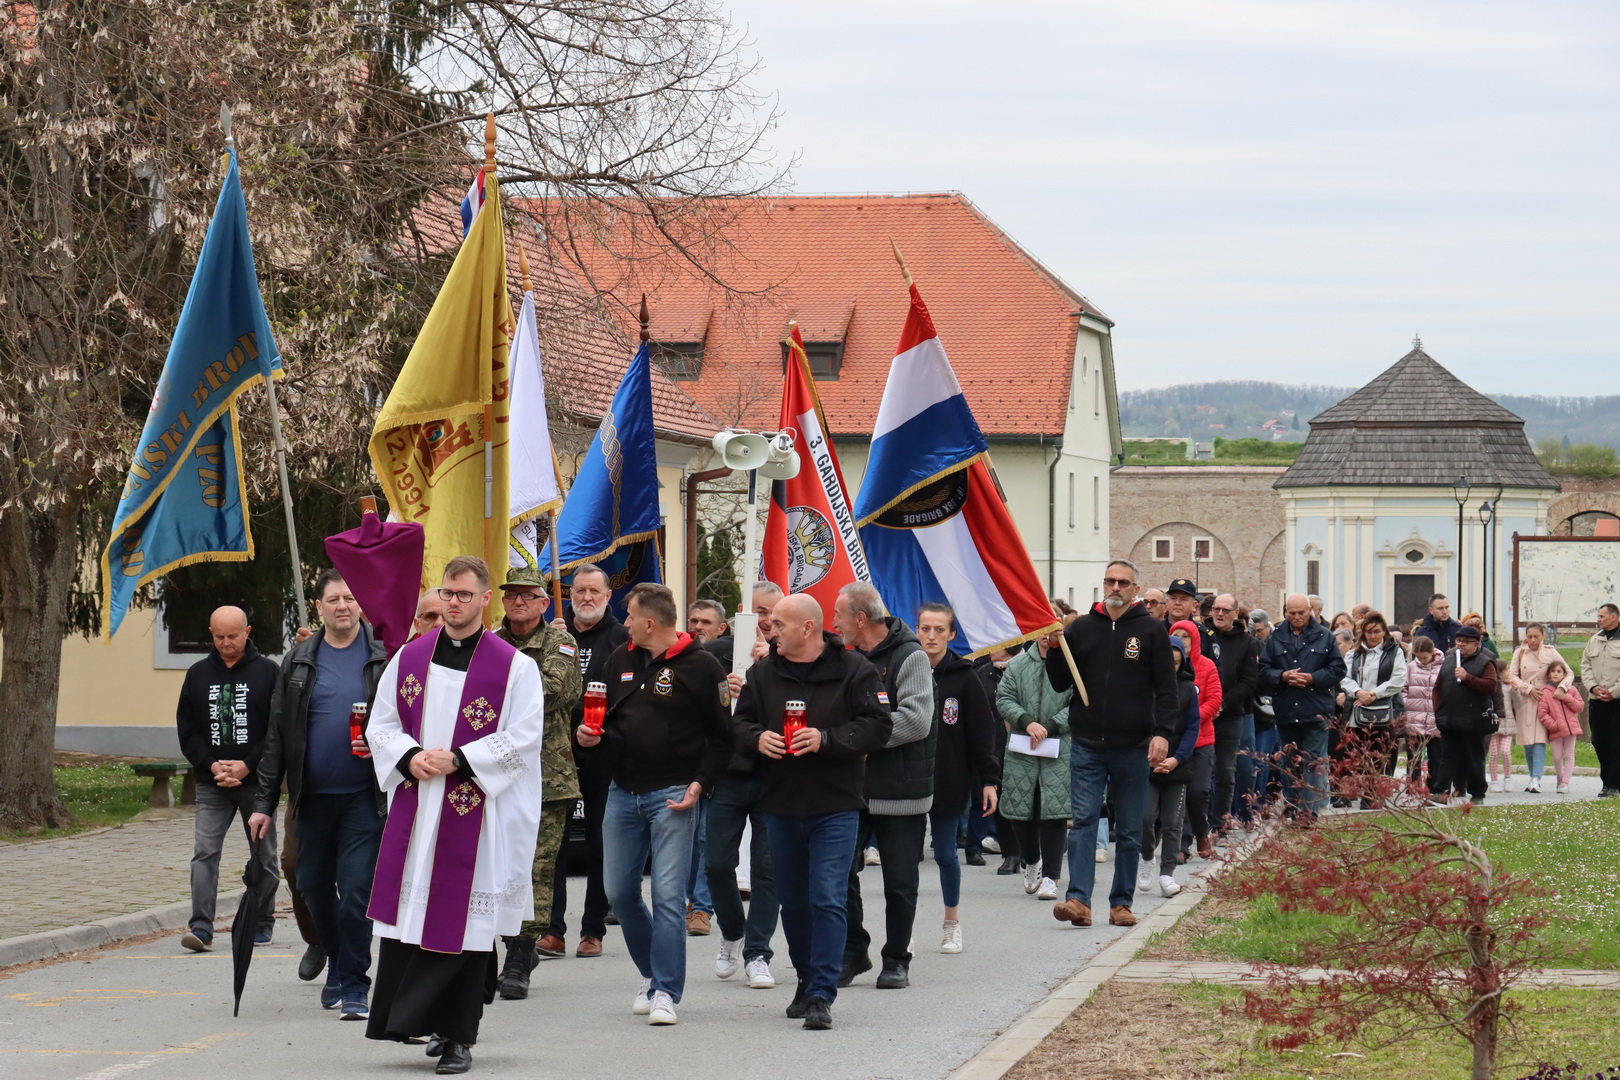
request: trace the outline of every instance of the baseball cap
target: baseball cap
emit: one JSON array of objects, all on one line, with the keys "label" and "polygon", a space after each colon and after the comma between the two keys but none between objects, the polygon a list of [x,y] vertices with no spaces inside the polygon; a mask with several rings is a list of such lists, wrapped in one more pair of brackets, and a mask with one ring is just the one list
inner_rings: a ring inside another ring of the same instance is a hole
[{"label": "baseball cap", "polygon": [[1194,597],[1198,596],[1198,589],[1190,579],[1180,578],[1172,581],[1166,589],[1166,594],[1180,592]]}]

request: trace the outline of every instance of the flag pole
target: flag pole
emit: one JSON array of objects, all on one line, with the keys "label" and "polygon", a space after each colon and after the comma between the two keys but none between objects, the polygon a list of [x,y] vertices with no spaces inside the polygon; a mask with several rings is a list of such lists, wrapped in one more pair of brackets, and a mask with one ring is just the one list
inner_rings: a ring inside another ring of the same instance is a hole
[{"label": "flag pole", "polygon": [[[296,613],[297,625],[304,626],[307,616],[307,606],[301,567],[301,561],[296,532],[294,511],[286,462],[286,449],[280,422],[274,370],[267,370],[265,384],[274,451],[288,537],[294,595],[297,604]],[[227,151],[233,153],[236,149],[232,128],[232,116],[227,105],[221,101],[219,121]]]},{"label": "flag pole", "polygon": [[[551,562],[550,584],[555,617],[563,618],[563,603],[560,578],[561,574],[557,532],[557,513],[555,509],[547,510],[548,525],[548,545]],[[530,266],[524,245],[520,242],[518,246],[520,272],[524,294],[533,294]],[[553,468],[559,494],[562,488],[554,445],[552,451]]]},{"label": "flag pole", "polygon": [[[494,418],[494,407],[492,398],[483,404],[484,512],[484,557],[493,574],[495,545],[494,538],[494,457],[493,450]],[[486,117],[485,138],[485,159],[483,171],[493,178],[496,167],[496,125],[494,113],[490,112]]]}]

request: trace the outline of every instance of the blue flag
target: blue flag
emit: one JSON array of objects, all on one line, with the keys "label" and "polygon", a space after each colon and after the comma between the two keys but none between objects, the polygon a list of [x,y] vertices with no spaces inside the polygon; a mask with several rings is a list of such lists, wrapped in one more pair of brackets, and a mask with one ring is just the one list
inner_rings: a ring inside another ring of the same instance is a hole
[{"label": "blue flag", "polygon": [[280,369],[280,360],[258,287],[235,151],[231,151],[227,172],[141,438],[136,448],[102,560],[104,639],[116,632],[137,589],[175,567],[203,561],[246,561],[253,556],[235,411],[236,397]]},{"label": "blue flag", "polygon": [[614,590],[613,606],[616,612],[623,613],[623,596],[637,583],[662,581],[657,538],[660,525],[655,431],[652,407],[649,349],[645,341],[627,370],[566,497],[557,522],[560,566],[565,570],[588,561],[607,571]]}]

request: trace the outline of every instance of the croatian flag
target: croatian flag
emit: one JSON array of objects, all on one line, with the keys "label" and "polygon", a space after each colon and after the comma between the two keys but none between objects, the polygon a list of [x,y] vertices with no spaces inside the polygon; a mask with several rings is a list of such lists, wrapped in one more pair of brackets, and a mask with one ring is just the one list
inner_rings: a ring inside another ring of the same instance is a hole
[{"label": "croatian flag", "polygon": [[481,168],[468,190],[460,206],[460,212],[464,237],[470,229],[473,222],[484,205],[485,199],[485,170]]},{"label": "croatian flag", "polygon": [[919,292],[910,287],[911,305],[877,417],[868,464],[855,512],[872,579],[891,612],[911,624],[923,602],[945,602],[955,609],[958,631],[951,648],[971,657],[985,654],[1059,628],[1030,557],[986,464],[988,446],[962,393]]}]

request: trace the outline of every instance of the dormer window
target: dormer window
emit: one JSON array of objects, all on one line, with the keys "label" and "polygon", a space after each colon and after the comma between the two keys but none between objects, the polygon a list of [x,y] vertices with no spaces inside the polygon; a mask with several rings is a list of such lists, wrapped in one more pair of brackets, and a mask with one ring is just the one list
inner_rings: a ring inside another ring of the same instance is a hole
[{"label": "dormer window", "polygon": [[650,350],[651,357],[673,381],[691,381],[700,378],[704,353],[704,342],[673,342],[653,341]]},{"label": "dormer window", "polygon": [[[811,373],[816,380],[835,380],[840,376],[844,352],[844,343],[840,341],[825,342],[807,341],[804,346]],[[784,371],[789,357],[789,345],[784,341],[782,348]]]}]

